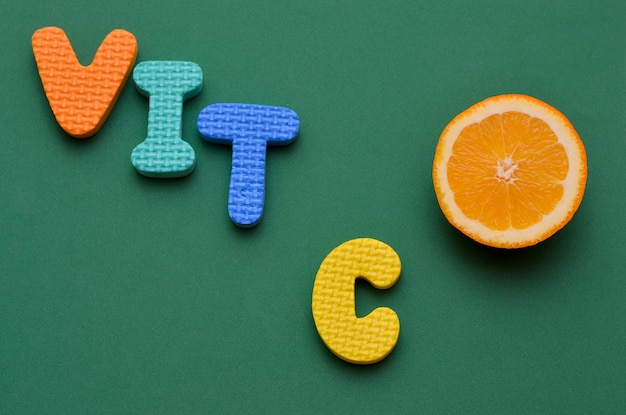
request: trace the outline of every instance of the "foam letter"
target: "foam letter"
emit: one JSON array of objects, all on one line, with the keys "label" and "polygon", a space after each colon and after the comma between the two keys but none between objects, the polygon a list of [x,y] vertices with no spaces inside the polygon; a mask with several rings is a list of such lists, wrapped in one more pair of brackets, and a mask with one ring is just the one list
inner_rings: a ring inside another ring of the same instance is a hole
[{"label": "foam letter", "polygon": [[375,363],[385,358],[394,348],[398,340],[400,327],[397,314],[388,307],[379,307],[363,318],[357,318],[355,312],[355,278],[363,278],[377,288],[384,289],[393,286],[400,276],[401,266],[399,257],[391,247],[377,240],[366,238],[361,238],[346,242],[336,248],[324,259],[316,276],[312,298],[312,312],[317,331],[325,344],[335,355],[351,363],[362,364]]},{"label": "foam letter", "polygon": [[192,147],[181,138],[183,101],[198,94],[202,86],[203,77],[201,68],[196,63],[177,61],[146,61],[137,65],[133,72],[133,78],[140,92],[149,97],[149,105],[147,138],[132,151],[131,158],[132,163],[139,173],[149,177],[180,177],[190,174],[195,166],[195,153]]},{"label": "foam letter", "polygon": [[203,138],[209,142],[233,145],[232,166],[229,193],[228,209],[231,220],[240,227],[252,227],[258,224],[262,216],[264,204],[266,146],[287,145],[295,140],[299,131],[299,118],[295,112],[286,108],[260,105],[238,104],[214,104],[203,109],[198,117],[198,129]]},{"label": "foam letter", "polygon": [[42,83],[51,108],[59,125],[70,135],[80,139],[94,135],[102,126],[118,98],[134,64],[137,53],[137,43],[135,37],[129,32],[119,29],[110,32],[99,47],[91,64],[85,67],[80,64],[64,31],[56,27],[48,27],[37,30],[32,37],[32,47]]}]

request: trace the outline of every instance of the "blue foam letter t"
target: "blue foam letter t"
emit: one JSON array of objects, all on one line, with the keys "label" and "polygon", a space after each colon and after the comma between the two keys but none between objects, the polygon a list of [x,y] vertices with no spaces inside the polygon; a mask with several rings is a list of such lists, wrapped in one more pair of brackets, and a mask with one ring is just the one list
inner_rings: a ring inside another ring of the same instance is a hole
[{"label": "blue foam letter t", "polygon": [[239,227],[253,227],[260,221],[263,211],[264,201],[266,146],[287,145],[295,140],[299,131],[299,118],[295,112],[287,108],[271,106],[243,104],[213,104],[203,109],[198,116],[198,129],[203,138],[209,142],[233,145],[232,166],[229,191],[228,209],[231,220]]}]

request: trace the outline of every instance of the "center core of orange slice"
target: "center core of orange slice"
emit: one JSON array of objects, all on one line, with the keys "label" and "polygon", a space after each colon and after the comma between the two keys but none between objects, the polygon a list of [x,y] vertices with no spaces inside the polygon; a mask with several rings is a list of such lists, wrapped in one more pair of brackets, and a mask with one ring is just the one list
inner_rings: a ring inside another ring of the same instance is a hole
[{"label": "center core of orange slice", "polygon": [[511,183],[515,180],[514,173],[517,168],[518,168],[518,164],[514,162],[510,156],[506,156],[502,161],[498,160],[496,168],[496,178],[507,183]]}]

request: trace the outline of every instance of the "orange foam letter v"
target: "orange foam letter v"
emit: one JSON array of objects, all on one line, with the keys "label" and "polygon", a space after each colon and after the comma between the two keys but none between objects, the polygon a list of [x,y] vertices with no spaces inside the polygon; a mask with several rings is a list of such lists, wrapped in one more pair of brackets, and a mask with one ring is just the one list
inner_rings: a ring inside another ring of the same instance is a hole
[{"label": "orange foam letter v", "polygon": [[134,35],[124,30],[117,29],[108,34],[98,49],[92,63],[88,66],[81,65],[76,56],[67,36],[62,29],[55,27],[47,27],[37,30],[32,37],[32,47],[42,83],[51,108],[59,124],[68,134],[77,138],[84,138],[92,136],[100,129],[113,107],[133,67],[137,54],[137,43]]}]

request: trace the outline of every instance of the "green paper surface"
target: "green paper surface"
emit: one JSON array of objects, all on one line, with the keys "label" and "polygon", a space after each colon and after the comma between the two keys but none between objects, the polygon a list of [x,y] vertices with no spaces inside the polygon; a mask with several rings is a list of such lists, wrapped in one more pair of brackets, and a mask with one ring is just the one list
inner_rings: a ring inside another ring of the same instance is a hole
[{"label": "green paper surface", "polygon": [[[626,145],[626,4],[621,1],[271,1],[200,1],[106,2],[9,0],[0,5],[0,127],[0,414],[391,413],[462,414],[626,414],[626,171],[622,168]],[[589,167],[587,189],[579,211],[564,229],[536,247],[513,252],[495,250],[474,243],[449,225],[438,207],[431,180],[432,159],[440,132],[455,115],[484,98],[504,93],[530,94],[561,110],[570,120],[586,145]],[[204,89],[183,106],[183,139],[194,147],[198,166],[188,178],[165,180],[142,178],[130,163],[131,150],[146,137],[148,102],[129,81],[100,133],[83,141],[67,136],[56,123],[42,88],[29,41],[34,31],[47,25],[64,28],[82,62],[88,65],[104,36],[117,27],[133,32],[139,43],[138,60],[184,60],[198,63],[204,72]],[[310,315],[314,277],[325,256],[339,244],[357,237],[373,237],[393,246],[403,262],[401,280],[387,292],[357,283],[357,314],[363,316],[378,305],[392,307],[400,317],[401,333],[397,348],[381,363],[363,367],[344,363],[324,347]],[[301,121],[300,137],[290,147],[268,149],[264,217],[255,229],[239,229],[231,223],[226,210],[232,149],[202,141],[194,123],[201,108],[220,101],[283,106],[297,111]]]}]

